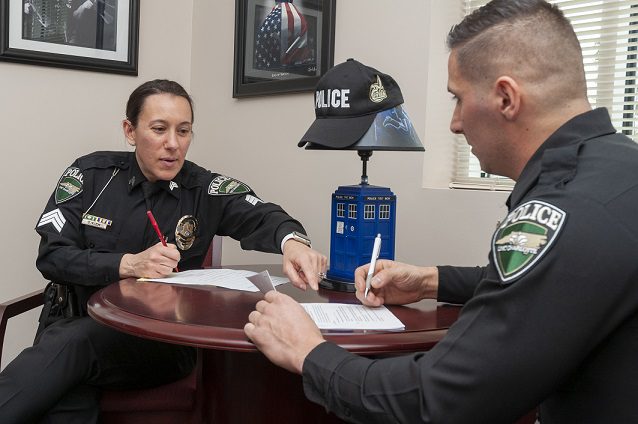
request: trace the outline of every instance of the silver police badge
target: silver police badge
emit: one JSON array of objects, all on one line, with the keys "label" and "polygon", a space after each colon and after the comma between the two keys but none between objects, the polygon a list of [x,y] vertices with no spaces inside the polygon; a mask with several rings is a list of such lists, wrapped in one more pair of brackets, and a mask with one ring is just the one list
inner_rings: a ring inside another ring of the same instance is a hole
[{"label": "silver police badge", "polygon": [[194,242],[198,227],[198,223],[196,218],[191,215],[187,215],[180,218],[176,226],[175,233],[175,238],[177,246],[180,250],[185,251],[191,248]]}]

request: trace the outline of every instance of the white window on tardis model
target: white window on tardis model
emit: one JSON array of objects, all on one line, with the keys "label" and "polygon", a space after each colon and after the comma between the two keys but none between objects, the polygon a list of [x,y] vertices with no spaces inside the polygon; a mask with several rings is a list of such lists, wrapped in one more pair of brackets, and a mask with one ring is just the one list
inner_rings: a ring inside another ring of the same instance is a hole
[{"label": "white window on tardis model", "polygon": [[373,204],[365,204],[364,207],[364,219],[367,220],[374,219],[375,217],[375,205]]}]

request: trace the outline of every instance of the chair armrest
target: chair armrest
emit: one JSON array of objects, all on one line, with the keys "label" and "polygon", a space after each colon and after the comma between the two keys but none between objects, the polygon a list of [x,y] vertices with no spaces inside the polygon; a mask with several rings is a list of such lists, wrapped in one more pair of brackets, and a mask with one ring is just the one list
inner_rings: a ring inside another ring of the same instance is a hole
[{"label": "chair armrest", "polygon": [[205,256],[201,266],[202,268],[219,267],[221,266],[222,244],[223,236],[215,235],[210,243],[209,248]]},{"label": "chair armrest", "polygon": [[43,288],[17,298],[1,303],[0,304],[0,360],[2,356],[2,350],[4,343],[4,339],[7,323],[9,319],[16,316],[42,305],[44,301]]}]

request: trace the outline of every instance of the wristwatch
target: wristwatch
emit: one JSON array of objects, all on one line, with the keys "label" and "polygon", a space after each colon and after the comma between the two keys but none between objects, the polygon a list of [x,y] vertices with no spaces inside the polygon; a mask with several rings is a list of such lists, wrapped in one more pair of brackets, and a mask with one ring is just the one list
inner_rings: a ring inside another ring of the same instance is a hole
[{"label": "wristwatch", "polygon": [[291,239],[304,244],[308,246],[309,247],[311,247],[311,240],[306,235],[296,231],[294,231],[289,235]]}]

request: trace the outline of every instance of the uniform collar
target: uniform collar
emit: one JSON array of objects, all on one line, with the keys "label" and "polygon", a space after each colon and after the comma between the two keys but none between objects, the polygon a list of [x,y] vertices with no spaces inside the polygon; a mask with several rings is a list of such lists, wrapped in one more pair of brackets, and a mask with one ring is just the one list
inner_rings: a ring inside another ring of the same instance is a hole
[{"label": "uniform collar", "polygon": [[[142,183],[147,181],[138,164],[134,151],[129,154],[128,190],[129,193]],[[182,178],[183,169],[170,181],[156,181],[155,186],[167,192],[176,198],[179,198]]]},{"label": "uniform collar", "polygon": [[509,209],[518,204],[528,191],[537,184],[540,175],[548,171],[555,171],[554,179],[560,178],[569,179],[575,175],[575,167],[577,163],[577,156],[581,145],[588,140],[617,132],[611,123],[607,108],[598,108],[576,116],[564,124],[547,139],[532,156],[524,168],[506,203]]}]

